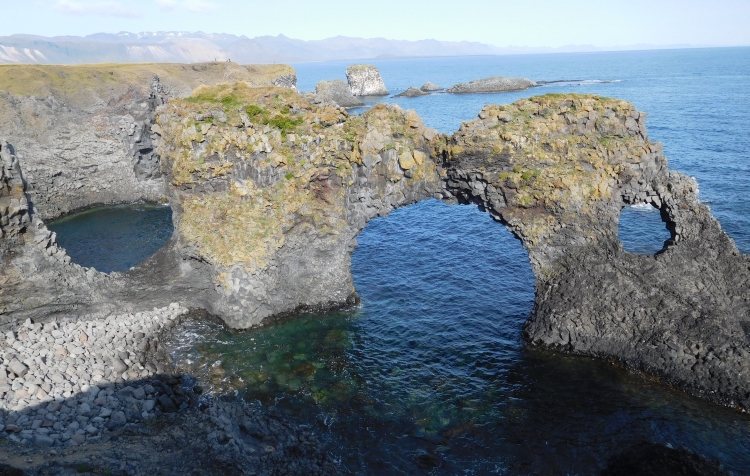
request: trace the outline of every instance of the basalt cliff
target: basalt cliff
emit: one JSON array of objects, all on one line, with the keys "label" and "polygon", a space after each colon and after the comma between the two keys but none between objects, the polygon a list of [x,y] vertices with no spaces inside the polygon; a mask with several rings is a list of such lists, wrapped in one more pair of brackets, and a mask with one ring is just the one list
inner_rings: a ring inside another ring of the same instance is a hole
[{"label": "basalt cliff", "polygon": [[[305,309],[345,305],[357,301],[350,270],[350,256],[359,233],[373,217],[387,215],[392,209],[429,198],[476,204],[522,240],[536,278],[535,307],[523,330],[526,343],[613,361],[660,378],[692,394],[744,410],[750,409],[749,262],[696,196],[696,181],[669,169],[660,145],[648,140],[644,114],[625,101],[582,95],[545,95],[502,106],[488,106],[451,136],[440,134],[424,125],[416,113],[381,103],[358,117],[327,103],[314,104],[292,89],[231,82],[197,89],[188,97],[166,99],[151,109],[155,121],[148,139],[159,167],[150,176],[174,210],[175,236],[158,254],[126,275],[105,276],[90,270],[79,271],[91,281],[79,303],[106,313],[102,303],[152,306],[166,296],[188,307],[203,307],[239,329],[260,325],[274,317]],[[17,175],[44,162],[14,143],[17,160],[6,167],[2,199],[17,200],[3,212],[17,245],[3,255],[7,265],[0,278],[17,283],[18,295],[32,279],[33,268],[18,266],[35,253],[61,257],[40,219],[56,213],[34,210],[55,199],[26,175],[27,193]],[[658,207],[673,237],[655,256],[639,256],[624,251],[616,233],[622,208],[643,202]],[[6,323],[25,315],[45,320],[61,311],[40,298],[32,311],[20,301],[0,309]],[[21,202],[24,196],[32,199],[25,210]],[[55,267],[62,281],[69,275]],[[129,157],[130,168],[139,162]]]}]

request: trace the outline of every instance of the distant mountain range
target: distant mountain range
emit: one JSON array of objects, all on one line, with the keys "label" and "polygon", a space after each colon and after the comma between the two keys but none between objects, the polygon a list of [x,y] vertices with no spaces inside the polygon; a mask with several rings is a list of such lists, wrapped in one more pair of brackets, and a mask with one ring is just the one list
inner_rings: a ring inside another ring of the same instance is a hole
[{"label": "distant mountain range", "polygon": [[151,32],[137,33],[122,32],[116,34],[100,33],[82,37],[72,36],[46,37],[30,35],[16,35],[0,37],[0,63],[15,63],[66,64],[111,62],[123,63],[142,62],[174,62],[187,63],[231,60],[237,63],[279,63],[341,60],[360,60],[384,58],[521,54],[601,51],[693,47],[692,45],[671,45],[667,46],[635,45],[610,48],[599,48],[589,45],[567,46],[558,48],[498,47],[476,42],[451,42],[432,40],[409,41],[378,38],[366,39],[340,36],[319,40],[308,41],[289,38],[283,35],[251,38],[227,34],[207,34],[200,32]]}]

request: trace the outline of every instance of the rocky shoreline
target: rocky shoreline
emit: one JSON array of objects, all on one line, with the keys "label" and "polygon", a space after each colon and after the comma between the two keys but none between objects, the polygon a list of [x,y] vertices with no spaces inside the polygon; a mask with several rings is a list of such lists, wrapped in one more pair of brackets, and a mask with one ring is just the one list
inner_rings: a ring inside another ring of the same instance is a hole
[{"label": "rocky shoreline", "polygon": [[[222,474],[331,474],[336,471],[332,462],[313,436],[281,418],[237,400],[227,401],[204,396],[200,386],[185,387],[190,379],[176,373],[160,340],[184,319],[193,318],[185,308],[174,302],[168,307],[145,312],[105,317],[98,315],[65,318],[40,324],[28,321],[18,328],[5,332],[0,370],[0,435],[13,443],[0,446],[0,461],[24,469],[25,474],[69,474],[82,465],[106,469],[115,474],[151,474],[156,465],[162,474]],[[165,458],[161,451],[172,453]]]}]

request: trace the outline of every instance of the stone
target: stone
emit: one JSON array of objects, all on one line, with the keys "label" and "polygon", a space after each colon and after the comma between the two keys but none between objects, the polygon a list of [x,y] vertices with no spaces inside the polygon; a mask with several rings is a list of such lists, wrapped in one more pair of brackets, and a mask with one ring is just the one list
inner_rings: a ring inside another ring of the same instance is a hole
[{"label": "stone", "polygon": [[46,447],[50,447],[54,445],[55,440],[49,436],[41,435],[38,434],[34,436],[33,440],[35,444]]},{"label": "stone", "polygon": [[407,170],[414,168],[417,164],[412,154],[412,152],[407,150],[400,154],[398,160],[399,165],[402,169]]},{"label": "stone", "polygon": [[166,395],[163,394],[158,397],[158,402],[162,408],[164,412],[170,413],[175,412],[177,408],[174,403],[173,400]]},{"label": "stone", "polygon": [[81,444],[85,443],[87,437],[83,434],[81,434],[76,433],[71,436],[70,440],[77,444]]},{"label": "stone", "polygon": [[112,365],[114,370],[117,374],[121,374],[128,370],[128,366],[119,358],[115,358],[113,359],[112,360]]},{"label": "stone", "polygon": [[421,91],[427,92],[431,92],[440,91],[445,89],[433,83],[429,82],[428,82],[421,86]]},{"label": "stone", "polygon": [[18,377],[24,377],[28,373],[29,367],[25,364],[21,362],[17,359],[12,359],[7,368]]},{"label": "stone", "polygon": [[141,410],[144,412],[148,412],[152,411],[155,406],[155,400],[145,400],[142,404]]},{"label": "stone", "polygon": [[384,96],[390,94],[386,88],[378,69],[374,65],[358,64],[348,66],[346,73],[349,88],[354,96]]},{"label": "stone", "polygon": [[457,84],[447,89],[446,92],[455,94],[464,93],[481,93],[500,92],[524,90],[538,85],[533,81],[525,78],[516,78],[495,76],[492,77],[474,80],[467,83],[463,83]]}]

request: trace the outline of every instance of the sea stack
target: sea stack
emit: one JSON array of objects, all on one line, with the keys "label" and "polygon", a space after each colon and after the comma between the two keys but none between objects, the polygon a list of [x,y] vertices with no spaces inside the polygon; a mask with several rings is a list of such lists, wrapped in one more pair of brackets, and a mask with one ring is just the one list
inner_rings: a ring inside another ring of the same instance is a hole
[{"label": "sea stack", "polygon": [[405,91],[395,96],[396,97],[417,97],[422,96],[430,94],[412,86]]},{"label": "sea stack", "polygon": [[347,108],[364,106],[364,104],[361,100],[353,96],[346,82],[342,80],[333,80],[331,81],[321,81],[316,86],[315,97],[317,101],[324,103],[332,103],[339,106]]},{"label": "sea stack", "polygon": [[378,70],[375,66],[362,64],[358,64],[347,67],[346,74],[351,93],[355,96],[384,96],[390,94],[386,88],[383,80]]},{"label": "sea stack", "polygon": [[431,82],[427,82],[419,89],[424,92],[431,92],[440,91],[444,89],[444,88]]},{"label": "sea stack", "polygon": [[537,85],[537,83],[529,79],[523,78],[518,78],[496,76],[492,77],[474,80],[467,83],[463,83],[457,84],[447,89],[447,93],[487,93],[496,92],[517,91],[524,90]]}]

